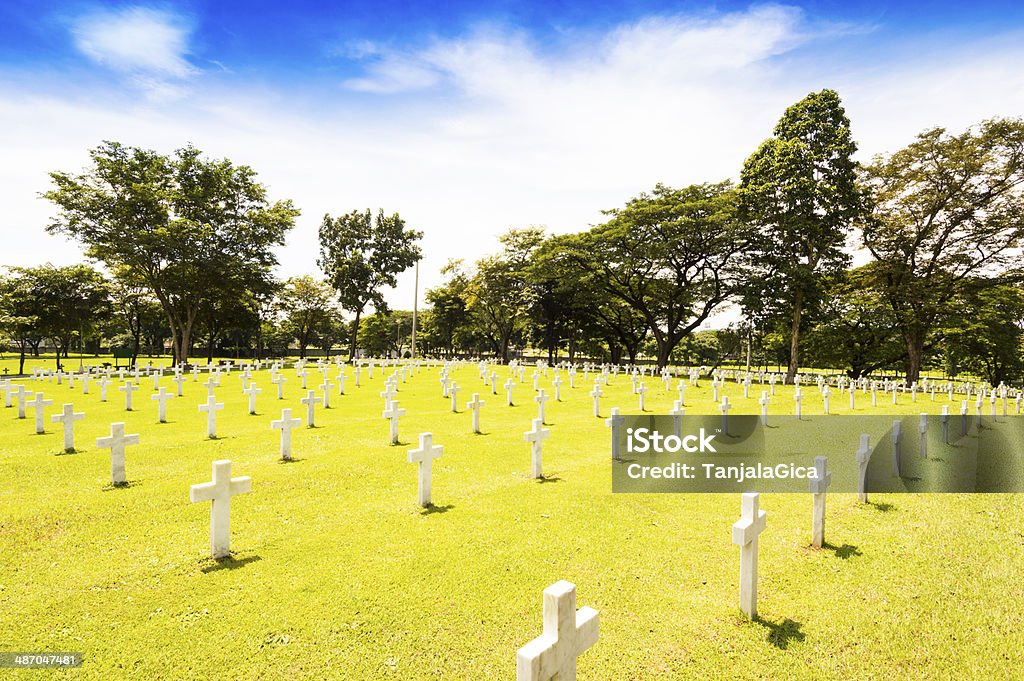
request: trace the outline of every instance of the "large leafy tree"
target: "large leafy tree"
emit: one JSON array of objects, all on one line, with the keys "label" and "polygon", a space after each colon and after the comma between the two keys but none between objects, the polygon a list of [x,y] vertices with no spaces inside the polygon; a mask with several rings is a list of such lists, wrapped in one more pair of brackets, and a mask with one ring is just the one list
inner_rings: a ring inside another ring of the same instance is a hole
[{"label": "large leafy tree", "polygon": [[58,267],[48,264],[43,266],[11,269],[12,274],[21,281],[17,286],[18,295],[27,296],[18,306],[24,306],[21,316],[34,318],[36,331],[42,336],[49,339],[55,348],[57,368],[62,368],[61,359],[67,358],[74,339],[78,338],[81,344],[87,336],[95,333],[98,326],[110,312],[109,282],[98,271],[87,265],[78,265]]},{"label": "large leafy tree", "polygon": [[939,127],[921,133],[912,144],[890,156],[879,158],[864,171],[864,182],[872,192],[875,209],[863,227],[863,241],[877,261],[881,288],[894,313],[907,352],[907,380],[918,380],[927,348],[939,341],[953,300],[974,288],[989,286],[1018,276],[1021,269],[1021,241],[1024,236],[1024,119],[1000,119],[987,121],[956,136]]},{"label": "large leafy tree", "polygon": [[430,306],[430,324],[424,326],[425,342],[444,350],[447,355],[452,356],[464,329],[470,321],[467,298],[468,294],[469,278],[462,268],[461,261],[451,261],[441,270],[447,277],[446,282],[426,291],[426,299]]},{"label": "large leafy tree", "polygon": [[534,301],[534,292],[530,285],[528,271],[533,255],[544,239],[544,230],[537,227],[510,230],[499,238],[503,247],[501,253],[483,258],[476,263],[476,271],[470,280],[466,291],[467,309],[473,320],[474,325],[487,341],[492,351],[505,363],[509,360],[511,347],[514,343],[522,340],[529,320],[529,313]]},{"label": "large leafy tree", "polygon": [[748,247],[749,271],[743,307],[751,312],[773,307],[788,319],[790,339],[788,379],[792,379],[799,367],[801,331],[805,324],[805,314],[817,303],[823,282],[847,266],[849,259],[843,248],[853,223],[864,213],[864,199],[856,184],[856,163],[851,159],[856,149],[847,117],[837,93],[828,89],[812,93],[787,109],[775,127],[774,132],[746,161],[741,173],[741,217],[754,227]]},{"label": "large leafy tree", "polygon": [[964,292],[954,302],[949,325],[944,334],[945,340],[943,346],[946,355],[947,369],[954,375],[965,370],[984,378],[992,385],[1024,378],[1024,287],[1011,284],[964,286]]},{"label": "large leafy tree", "polygon": [[704,184],[675,189],[658,184],[651,194],[641,194],[621,209],[610,211],[611,220],[582,235],[577,247],[582,251],[580,257],[593,268],[592,284],[642,316],[656,345],[659,366],[666,366],[673,349],[734,293],[739,273],[737,258],[745,238],[743,225],[736,217],[737,197],[732,185],[727,182],[718,184]]},{"label": "large leafy tree", "polygon": [[107,142],[90,151],[91,165],[83,173],[50,172],[55,188],[43,194],[60,209],[47,231],[68,235],[84,244],[87,255],[114,269],[127,270],[155,296],[160,303],[172,333],[175,362],[187,361],[192,342],[193,327],[205,303],[219,291],[257,290],[267,286],[276,259],[272,248],[284,244],[284,237],[299,213],[289,201],[268,202],[265,188],[256,181],[256,173],[247,166],[237,166],[227,159],[211,160],[203,158],[200,151],[188,145],[168,157],[151,150]]},{"label": "large leafy tree", "polygon": [[308,275],[293,277],[286,282],[278,297],[278,306],[283,317],[282,322],[283,328],[294,337],[299,346],[300,357],[305,357],[307,348],[329,333],[336,309],[333,289],[325,282]]},{"label": "large leafy tree", "polygon": [[368,304],[378,311],[386,312],[388,308],[382,291],[386,287],[392,288],[397,285],[397,275],[412,267],[421,257],[421,250],[417,242],[422,236],[422,232],[406,228],[405,221],[396,213],[387,217],[381,209],[375,217],[369,209],[363,211],[354,211],[336,218],[325,215],[319,230],[320,256],[318,263],[327,276],[327,280],[336,291],[342,308],[354,314],[350,343],[350,358],[355,356],[361,317]]}]

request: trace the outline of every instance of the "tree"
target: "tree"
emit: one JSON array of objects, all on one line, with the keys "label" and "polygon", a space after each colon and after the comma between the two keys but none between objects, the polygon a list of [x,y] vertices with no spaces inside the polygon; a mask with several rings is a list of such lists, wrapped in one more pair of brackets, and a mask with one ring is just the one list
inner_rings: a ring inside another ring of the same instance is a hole
[{"label": "tree", "polygon": [[809,95],[786,110],[774,130],[773,136],[764,142],[745,163],[741,173],[740,216],[754,227],[747,249],[749,276],[744,297],[744,309],[759,310],[773,297],[789,319],[790,347],[787,379],[791,381],[799,368],[801,331],[805,313],[815,302],[824,279],[846,267],[850,257],[843,250],[851,226],[864,212],[864,200],[856,184],[856,163],[851,159],[856,149],[850,130],[850,124],[836,92],[827,89]]},{"label": "tree", "polygon": [[43,337],[40,328],[42,311],[31,293],[31,279],[22,271],[11,269],[8,275],[0,280],[0,327],[16,346],[19,353],[19,374],[24,374],[24,366],[27,353],[30,348],[37,349]]},{"label": "tree", "polygon": [[938,341],[933,334],[942,327],[952,301],[978,286],[987,286],[1019,277],[1021,266],[1021,240],[1024,235],[1024,192],[1024,119],[995,119],[952,137],[942,127],[924,131],[910,146],[888,157],[879,157],[864,172],[864,182],[872,193],[875,209],[863,225],[863,241],[878,263],[881,290],[892,308],[907,351],[907,380],[918,380],[927,345]]},{"label": "tree", "polygon": [[583,235],[578,245],[580,261],[594,268],[593,283],[643,317],[656,345],[658,366],[667,366],[671,352],[681,340],[698,327],[734,293],[739,272],[737,258],[745,238],[743,226],[736,218],[737,195],[729,182],[717,184],[704,184],[675,189],[659,184],[651,194],[642,194],[628,202],[624,209],[609,211],[612,219]]},{"label": "tree", "polygon": [[406,228],[404,220],[396,213],[388,217],[380,209],[375,219],[368,208],[365,212],[354,211],[336,218],[325,215],[319,231],[320,253],[318,264],[327,275],[327,280],[337,292],[342,308],[354,314],[350,344],[350,359],[355,356],[361,315],[369,303],[378,311],[387,311],[387,306],[381,290],[385,287],[397,286],[397,275],[413,266],[421,257],[421,249],[416,243],[422,236],[422,232]]},{"label": "tree", "polygon": [[878,286],[878,268],[872,263],[833,277],[824,284],[820,320],[807,334],[807,356],[813,358],[817,366],[845,367],[849,376],[856,379],[882,368],[886,368],[898,363],[905,357],[894,316]]},{"label": "tree", "polygon": [[994,286],[976,285],[966,286],[963,294],[954,301],[950,327],[944,332],[947,369],[955,375],[964,370],[984,378],[991,386],[1024,377],[1024,289],[1019,285],[1000,284]]},{"label": "tree", "polygon": [[333,289],[325,282],[308,275],[290,278],[286,283],[278,298],[278,306],[283,316],[283,328],[293,335],[299,346],[300,357],[306,357],[306,348],[314,344],[328,329],[334,312]]},{"label": "tree", "polygon": [[498,238],[503,247],[499,254],[483,258],[477,262],[475,274],[470,280],[467,290],[467,308],[476,326],[487,340],[493,352],[505,363],[509,360],[511,347],[514,341],[520,340],[527,324],[529,311],[533,302],[527,271],[533,254],[544,240],[544,230],[538,227],[510,230]]},{"label": "tree", "polygon": [[159,303],[146,289],[142,284],[132,279],[128,272],[115,273],[115,280],[111,289],[114,323],[119,332],[126,332],[131,340],[131,365],[136,366],[144,333],[156,324],[166,324],[165,319]]},{"label": "tree", "polygon": [[470,319],[468,310],[467,293],[469,278],[462,269],[460,261],[451,261],[440,271],[449,278],[442,285],[426,290],[426,300],[431,306],[431,318],[429,327],[424,324],[425,342],[429,339],[437,343],[449,357],[453,355],[460,330],[467,325]]},{"label": "tree", "polygon": [[58,267],[48,264],[39,267],[11,268],[11,272],[20,279],[19,295],[27,296],[27,300],[21,302],[22,312],[19,316],[34,318],[34,328],[39,335],[49,339],[55,347],[57,369],[62,368],[61,359],[68,357],[73,340],[77,337],[82,345],[86,334],[93,332],[110,310],[109,287],[108,282],[98,271],[87,265],[78,265]]},{"label": "tree", "polygon": [[150,150],[106,142],[90,151],[91,167],[81,174],[62,172],[49,173],[56,187],[43,195],[59,207],[58,215],[48,227],[48,232],[65,234],[84,244],[87,256],[105,263],[111,270],[126,269],[159,300],[172,334],[175,362],[186,362],[191,348],[193,327],[207,299],[218,291],[258,290],[266,285],[277,260],[271,248],[282,244],[298,213],[290,201],[268,202],[265,188],[255,180],[256,174],[249,166],[234,166],[230,160],[207,160],[192,146],[177,150],[171,158]]}]

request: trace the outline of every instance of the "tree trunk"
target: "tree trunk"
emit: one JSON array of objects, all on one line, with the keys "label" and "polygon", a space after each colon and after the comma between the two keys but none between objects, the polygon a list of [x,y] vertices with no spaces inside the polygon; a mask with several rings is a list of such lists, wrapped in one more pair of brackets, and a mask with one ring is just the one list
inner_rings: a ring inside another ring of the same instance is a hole
[{"label": "tree trunk", "polygon": [[352,329],[349,360],[352,361],[354,360],[357,347],[357,339],[358,327],[361,315],[361,309],[356,311],[355,319],[352,324]]},{"label": "tree trunk", "polygon": [[918,337],[914,334],[910,334],[907,340],[907,350],[908,356],[907,360],[906,379],[909,384],[919,380],[923,353],[923,338]]},{"label": "tree trunk", "polygon": [[803,292],[798,291],[794,300],[793,317],[791,328],[791,343],[789,359],[789,363],[786,376],[786,383],[792,384],[799,367],[800,353],[799,343],[800,337],[800,328],[804,303],[804,297]]},{"label": "tree trunk", "polygon": [[19,375],[24,374],[24,367],[26,358],[25,345],[23,342],[20,347],[19,362]]}]

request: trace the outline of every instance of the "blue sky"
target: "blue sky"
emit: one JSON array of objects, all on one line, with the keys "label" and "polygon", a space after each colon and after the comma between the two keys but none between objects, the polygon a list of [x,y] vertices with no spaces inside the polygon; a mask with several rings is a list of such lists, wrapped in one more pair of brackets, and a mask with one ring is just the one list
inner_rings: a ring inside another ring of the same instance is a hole
[{"label": "blue sky", "polygon": [[[737,177],[743,160],[767,134],[785,107],[814,89],[835,88],[845,102],[863,157],[896,150],[923,129],[940,124],[958,130],[988,117],[1024,115],[1024,2],[825,2],[765,3],[563,2],[27,2],[7,0],[0,4],[0,193],[1,265],[75,261],[78,248],[42,231],[53,209],[37,196],[48,188],[47,170],[83,167],[87,149],[106,138],[168,152],[191,141],[209,154],[254,166],[274,198],[292,198],[304,212],[281,255],[283,276],[315,271],[316,229],[322,215],[370,206],[398,212],[426,234],[423,279],[429,287],[448,258],[474,259],[496,248],[495,236],[511,227],[540,224],[555,232],[578,231],[601,219],[601,212],[660,182],[677,185]],[[412,276],[392,296],[394,303],[408,308]]]}]

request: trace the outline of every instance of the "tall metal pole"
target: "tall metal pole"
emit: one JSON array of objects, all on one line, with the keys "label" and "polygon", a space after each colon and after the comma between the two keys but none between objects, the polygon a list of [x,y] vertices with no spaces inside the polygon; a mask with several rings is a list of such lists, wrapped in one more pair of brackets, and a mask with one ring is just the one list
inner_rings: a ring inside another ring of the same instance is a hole
[{"label": "tall metal pole", "polygon": [[418,282],[419,260],[416,261],[415,272],[414,298],[412,324],[411,339],[411,357],[415,359],[417,350],[416,341],[418,306]]}]

